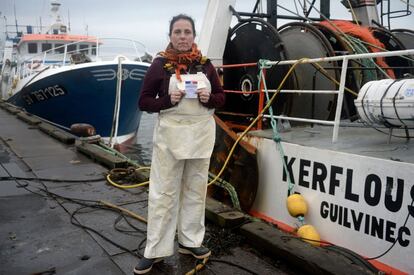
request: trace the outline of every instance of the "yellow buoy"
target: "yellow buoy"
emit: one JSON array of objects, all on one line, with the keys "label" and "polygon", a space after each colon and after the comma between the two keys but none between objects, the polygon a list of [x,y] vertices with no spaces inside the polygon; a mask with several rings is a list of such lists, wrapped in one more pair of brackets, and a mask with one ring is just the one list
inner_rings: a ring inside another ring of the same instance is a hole
[{"label": "yellow buoy", "polygon": [[308,224],[302,226],[298,229],[297,234],[299,237],[303,238],[303,240],[315,246],[320,246],[320,238],[319,234],[313,226]]},{"label": "yellow buoy", "polygon": [[287,199],[287,206],[289,214],[294,217],[303,216],[305,216],[307,213],[307,205],[305,200],[302,195],[298,194],[291,194]]}]

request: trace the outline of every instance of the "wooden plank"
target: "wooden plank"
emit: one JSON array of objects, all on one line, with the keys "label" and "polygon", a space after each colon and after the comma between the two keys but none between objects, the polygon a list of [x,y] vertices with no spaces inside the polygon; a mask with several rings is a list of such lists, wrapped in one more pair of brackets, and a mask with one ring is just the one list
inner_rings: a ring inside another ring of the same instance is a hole
[{"label": "wooden plank", "polygon": [[347,274],[373,274],[372,272],[354,263],[348,258],[336,252],[320,247],[316,247],[309,244],[264,222],[254,222],[243,225],[240,229],[242,235],[246,236],[246,241],[259,250],[262,250],[286,261],[306,272],[309,274]]},{"label": "wooden plank", "polygon": [[233,227],[237,226],[241,224],[245,221],[245,214],[239,211],[237,211],[230,207],[220,202],[209,197],[207,197],[206,202],[206,218],[218,225],[226,228]]},{"label": "wooden plank", "polygon": [[6,104],[4,108],[5,110],[12,114],[16,114],[20,112],[21,112],[21,110],[17,108],[10,104]]},{"label": "wooden plank", "polygon": [[111,169],[116,168],[125,168],[128,166],[128,162],[125,160],[119,157],[113,155],[98,147],[88,143],[82,143],[77,145],[76,144],[76,149],[82,153],[86,155],[92,159],[102,164]]},{"label": "wooden plank", "polygon": [[75,136],[56,127],[50,124],[42,122],[38,126],[40,130],[49,135],[62,142],[66,144],[74,144],[75,140],[76,140],[76,136]]},{"label": "wooden plank", "polygon": [[34,117],[31,115],[27,113],[23,112],[20,112],[16,114],[16,115],[19,119],[29,124],[30,125],[36,125],[41,123],[42,121],[38,118]]}]

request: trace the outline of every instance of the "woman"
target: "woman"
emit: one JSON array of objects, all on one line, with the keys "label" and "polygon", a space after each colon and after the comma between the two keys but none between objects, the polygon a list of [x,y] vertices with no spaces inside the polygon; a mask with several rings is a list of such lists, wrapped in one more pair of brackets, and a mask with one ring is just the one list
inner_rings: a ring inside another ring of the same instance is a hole
[{"label": "woman", "polygon": [[150,271],[153,264],[174,253],[174,240],[176,229],[178,234],[179,252],[185,254],[190,254],[199,259],[207,258],[211,253],[209,249],[201,246],[204,236],[205,203],[207,187],[209,162],[215,140],[215,122],[213,116],[214,108],[224,106],[224,94],[217,74],[211,62],[203,57],[194,42],[195,34],[194,20],[186,15],[180,14],[171,19],[169,33],[170,42],[165,51],[160,53],[148,70],[143,83],[139,104],[141,110],[149,112],[159,112],[158,119],[154,130],[152,163],[150,177],[148,212],[147,241],[144,255],[134,270],[134,274],[143,274]]}]

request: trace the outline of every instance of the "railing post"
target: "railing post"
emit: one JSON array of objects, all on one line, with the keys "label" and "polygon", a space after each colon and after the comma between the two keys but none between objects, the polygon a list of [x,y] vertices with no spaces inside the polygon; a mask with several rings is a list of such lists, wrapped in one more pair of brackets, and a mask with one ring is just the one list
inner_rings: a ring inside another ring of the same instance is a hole
[{"label": "railing post", "polygon": [[97,38],[96,41],[96,59],[99,60],[99,38]]},{"label": "railing post", "polygon": [[[262,112],[264,103],[264,92],[263,94],[264,87],[264,83],[266,75],[266,69],[263,69],[262,79],[258,80],[260,81],[259,94],[258,112],[258,115]],[[262,119],[261,117],[258,121],[257,128],[259,130],[263,129],[262,128]]]},{"label": "railing post", "polygon": [[345,56],[343,59],[341,72],[340,83],[338,92],[338,96],[336,110],[334,125],[333,132],[332,142],[334,143],[337,141],[338,137],[340,122],[342,108],[344,93],[345,84],[346,80],[346,75],[348,63],[348,58]]},{"label": "railing post", "polygon": [[66,61],[67,49],[67,44],[65,44],[64,47],[64,53],[63,57],[62,66],[65,66]]},{"label": "railing post", "polygon": [[133,46],[135,50],[135,54],[139,59],[140,62],[142,62],[142,60],[140,56],[139,55],[137,46],[135,42],[136,41],[132,41]]}]

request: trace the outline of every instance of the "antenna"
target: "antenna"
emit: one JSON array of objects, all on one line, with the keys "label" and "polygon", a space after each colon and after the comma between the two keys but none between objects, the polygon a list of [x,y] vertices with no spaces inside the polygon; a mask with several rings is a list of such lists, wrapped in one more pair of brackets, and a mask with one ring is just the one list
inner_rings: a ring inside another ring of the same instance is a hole
[{"label": "antenna", "polygon": [[309,14],[307,8],[307,2],[304,0],[303,3],[303,8],[302,6],[303,10],[303,13],[305,17],[308,17]]},{"label": "antenna", "polygon": [[18,36],[18,27],[16,14],[16,10],[15,1],[14,4],[14,15],[15,19],[16,33]]},{"label": "antenna", "polygon": [[70,22],[70,13],[68,8],[68,31],[70,32],[71,31]]},{"label": "antenna", "polygon": [[8,26],[7,21],[7,17],[5,16],[3,17],[5,21],[5,32],[7,39],[8,37],[8,33],[7,28]]}]

